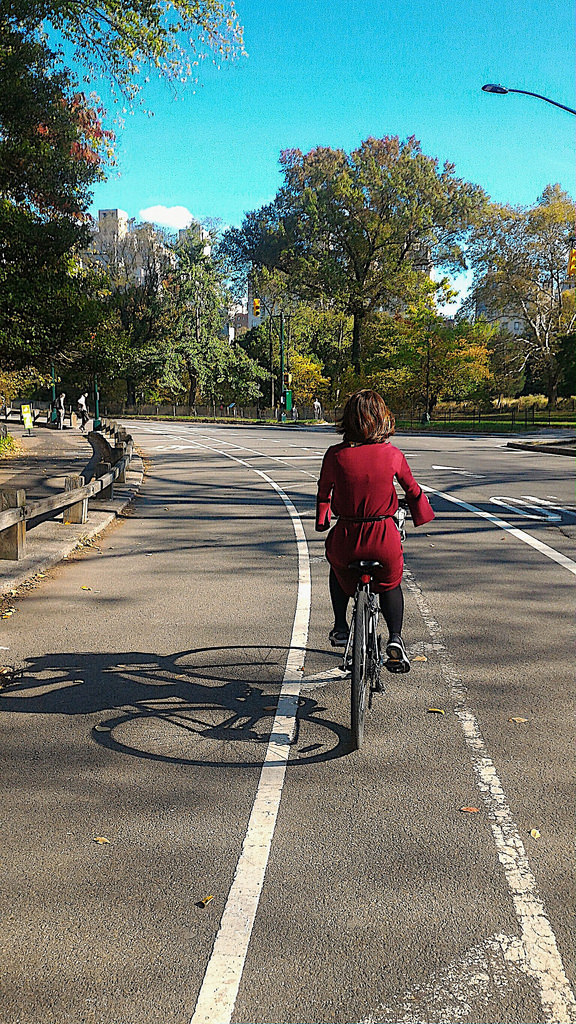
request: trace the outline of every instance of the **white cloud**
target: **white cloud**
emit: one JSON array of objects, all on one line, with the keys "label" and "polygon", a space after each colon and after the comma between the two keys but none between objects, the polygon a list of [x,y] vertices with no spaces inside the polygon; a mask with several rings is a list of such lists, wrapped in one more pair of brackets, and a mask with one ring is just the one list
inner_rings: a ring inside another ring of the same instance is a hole
[{"label": "white cloud", "polygon": [[149,222],[165,227],[176,229],[186,228],[194,221],[194,217],[186,207],[182,206],[173,206],[169,207],[162,205],[155,205],[139,211],[139,220]]}]

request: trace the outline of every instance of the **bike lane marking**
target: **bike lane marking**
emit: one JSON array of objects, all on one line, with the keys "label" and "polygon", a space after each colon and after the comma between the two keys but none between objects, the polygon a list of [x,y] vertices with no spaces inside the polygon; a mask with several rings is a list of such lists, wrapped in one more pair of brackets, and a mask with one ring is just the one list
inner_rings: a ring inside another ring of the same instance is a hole
[{"label": "bike lane marking", "polygon": [[[441,672],[450,689],[456,715],[459,720],[470,755],[477,785],[485,803],[497,852],[512,899],[521,934],[519,943],[509,939],[501,946],[505,960],[535,981],[547,1024],[568,1024],[576,1021],[576,1000],[565,971],[554,933],[538,891],[537,883],[529,864],[524,845],[508,804],[508,799],[488,751],[476,717],[467,704],[467,688],[457,672],[445,643],[443,633],[411,571],[405,566],[404,579],[408,589],[414,598],[438,656]],[[373,1015],[362,1024],[372,1024]]]},{"label": "bike lane marking", "polygon": [[301,685],[303,653],[307,644],[311,604],[311,582],[308,547],[304,529],[298,512],[288,495],[270,476],[247,461],[214,446],[192,441],[196,448],[214,452],[242,465],[258,475],[275,490],[283,502],[290,517],[296,540],[298,560],[298,592],[290,645],[276,712],[244,841],[212,951],[204,976],[190,1024],[229,1024],[234,1009],[263,885],[279,808],[291,744],[294,738]]},{"label": "bike lane marking", "polygon": [[434,494],[473,513],[478,516],[485,519],[514,536],[571,572],[576,576],[576,562],[543,542],[535,538],[492,513],[483,510],[474,505],[448,494],[423,485],[421,489],[430,494]]}]

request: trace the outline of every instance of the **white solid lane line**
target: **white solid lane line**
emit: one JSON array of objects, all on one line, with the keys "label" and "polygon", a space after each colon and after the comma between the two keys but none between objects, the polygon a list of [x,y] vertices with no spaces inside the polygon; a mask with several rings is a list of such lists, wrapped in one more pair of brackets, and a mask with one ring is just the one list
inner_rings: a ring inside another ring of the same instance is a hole
[{"label": "white solid lane line", "polygon": [[576,562],[542,542],[497,516],[449,494],[423,485],[423,490],[429,494],[434,494],[473,513],[478,516],[485,519],[514,536],[571,572],[576,576]]},{"label": "white solid lane line", "polygon": [[467,693],[464,683],[455,670],[444,642],[443,634],[411,572],[405,568],[404,579],[417,604],[439,658],[442,673],[451,690],[455,713],[459,719],[471,757],[477,785],[487,807],[498,857],[503,868],[521,931],[520,946],[511,947],[509,959],[512,964],[532,978],[537,984],[546,1024],[566,1024],[576,1021],[576,1000],[565,972],[554,934],[538,891],[536,880],[531,870],[518,828],[512,817],[507,798],[488,752],[476,718],[467,705]]},{"label": "white solid lane line", "polygon": [[290,516],[296,540],[298,559],[298,595],[289,650],[275,717],[246,834],[232,884],[190,1024],[229,1024],[234,1008],[262,889],[279,808],[291,744],[295,730],[302,675],[302,662],[307,643],[311,600],[311,583],[307,540],[299,515],[291,500],[273,479],[243,459],[211,446],[198,443],[197,447],[225,456],[256,473],[278,493]]}]

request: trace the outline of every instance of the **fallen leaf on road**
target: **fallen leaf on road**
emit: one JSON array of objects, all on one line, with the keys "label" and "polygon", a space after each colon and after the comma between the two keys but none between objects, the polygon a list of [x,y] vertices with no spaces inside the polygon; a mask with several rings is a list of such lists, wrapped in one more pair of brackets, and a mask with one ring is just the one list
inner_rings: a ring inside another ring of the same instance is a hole
[{"label": "fallen leaf on road", "polygon": [[464,806],[460,808],[460,811],[465,812],[473,813],[477,813],[479,812],[479,808],[478,807],[470,806]]},{"label": "fallen leaf on road", "polygon": [[443,715],[445,714],[445,710],[433,707],[430,707],[427,709],[428,713],[433,713]]},{"label": "fallen leaf on road", "polygon": [[110,844],[110,840],[105,837],[99,836],[98,837],[94,837],[93,841],[98,844],[102,845],[106,844]]},{"label": "fallen leaf on road", "polygon": [[422,655],[418,655],[412,658],[413,663],[414,662],[427,662],[427,657]]},{"label": "fallen leaf on road", "polygon": [[90,587],[86,586],[82,586],[81,589],[85,591],[90,591],[93,589]]},{"label": "fallen leaf on road", "polygon": [[541,834],[538,829],[532,829],[530,832],[531,837],[535,838],[536,839],[541,837]]},{"label": "fallen leaf on road", "polygon": [[527,723],[528,719],[521,717],[511,717],[507,720],[510,722],[517,723]]},{"label": "fallen leaf on road", "polygon": [[214,898],[213,895],[211,895],[206,897],[200,901],[200,905],[204,907]]},{"label": "fallen leaf on road", "polygon": [[2,613],[1,618],[5,619],[12,616],[14,612],[14,608],[6,611]]}]

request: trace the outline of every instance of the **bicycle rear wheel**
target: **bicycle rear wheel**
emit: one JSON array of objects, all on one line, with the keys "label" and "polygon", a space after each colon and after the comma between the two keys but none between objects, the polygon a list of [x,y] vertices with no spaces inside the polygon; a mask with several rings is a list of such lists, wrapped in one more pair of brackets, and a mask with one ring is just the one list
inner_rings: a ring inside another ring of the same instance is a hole
[{"label": "bicycle rear wheel", "polygon": [[351,685],[351,729],[352,749],[359,749],[363,741],[367,686],[367,645],[366,640],[368,608],[368,596],[365,591],[360,590],[357,595],[354,619],[354,627],[352,658]]}]

